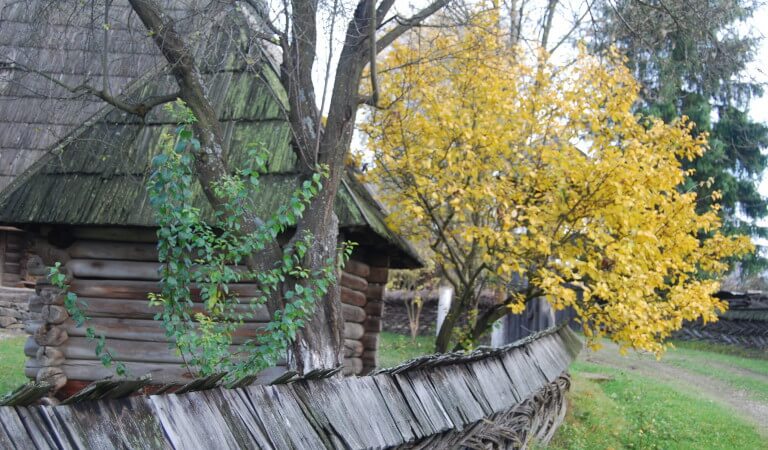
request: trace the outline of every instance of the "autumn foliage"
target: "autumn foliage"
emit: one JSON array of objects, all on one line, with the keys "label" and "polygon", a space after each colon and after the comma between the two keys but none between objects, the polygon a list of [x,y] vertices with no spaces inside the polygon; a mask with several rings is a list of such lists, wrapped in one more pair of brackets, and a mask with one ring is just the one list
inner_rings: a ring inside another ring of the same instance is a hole
[{"label": "autumn foliage", "polygon": [[[635,115],[632,108],[638,96],[638,86],[618,55],[591,56],[582,50],[574,63],[560,67],[547,61],[546,57],[508,48],[492,11],[478,16],[473,26],[459,31],[423,31],[389,51],[379,71],[385,109],[372,110],[364,127],[376,162],[369,179],[379,186],[391,208],[391,224],[417,241],[429,244],[431,256],[457,290],[456,298],[436,344],[444,352],[452,342],[471,346],[501,315],[521,311],[527,301],[544,294],[555,308],[573,307],[588,338],[608,336],[622,346],[661,352],[664,340],[686,320],[714,320],[724,304],[712,296],[726,267],[723,258],[751,251],[749,238],[722,236],[716,211],[696,213],[697,193],[680,188],[686,174],[680,162],[698,157],[706,150],[706,136],[691,136],[692,124],[684,117],[668,125],[657,119]],[[491,287],[502,293],[500,306],[478,315],[475,309],[480,290]],[[460,330],[463,315],[470,325]]]}]

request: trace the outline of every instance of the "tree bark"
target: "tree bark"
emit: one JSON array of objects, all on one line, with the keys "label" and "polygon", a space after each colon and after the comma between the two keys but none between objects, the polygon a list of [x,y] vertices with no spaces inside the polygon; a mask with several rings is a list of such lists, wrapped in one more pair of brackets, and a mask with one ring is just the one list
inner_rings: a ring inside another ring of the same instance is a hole
[{"label": "tree bark", "polygon": [[[312,270],[318,270],[336,257],[338,230],[338,220],[333,210],[335,199],[344,171],[344,158],[351,142],[354,123],[358,107],[358,91],[366,61],[363,45],[366,36],[367,16],[367,2],[372,0],[365,0],[359,4],[347,29],[344,46],[338,63],[328,118],[318,146],[317,165],[328,167],[328,177],[323,184],[323,188],[312,201],[308,209],[311,213],[306,215],[299,224],[297,236],[306,231],[311,233],[314,238],[313,246],[308,256],[307,266]],[[313,319],[301,331],[293,346],[294,357],[288,363],[300,373],[316,367],[335,367],[342,363],[343,339],[342,332],[344,324],[340,298],[340,288],[337,282],[326,297],[318,301]],[[294,69],[283,68],[284,82],[289,82],[289,94],[299,97],[291,100],[291,104],[302,104],[308,89],[314,93],[314,88],[311,84],[311,66],[299,66],[300,60],[287,63]],[[305,133],[306,117],[290,116],[294,133]],[[305,148],[299,153],[313,156],[312,148]],[[311,52],[306,48],[302,51],[296,50],[295,56]],[[307,140],[303,145],[311,145]],[[302,18],[301,23],[309,22]]]},{"label": "tree bark", "polygon": [[444,353],[448,351],[451,339],[453,335],[455,327],[461,315],[465,310],[467,302],[465,293],[460,293],[460,295],[455,296],[450,306],[448,313],[443,321],[435,342],[435,353]]}]

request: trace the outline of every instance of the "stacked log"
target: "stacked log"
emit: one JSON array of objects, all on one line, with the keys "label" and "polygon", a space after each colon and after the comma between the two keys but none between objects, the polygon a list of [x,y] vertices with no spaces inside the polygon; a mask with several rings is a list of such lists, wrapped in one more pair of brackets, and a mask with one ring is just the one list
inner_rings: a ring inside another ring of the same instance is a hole
[{"label": "stacked log", "polygon": [[[182,382],[193,377],[165,334],[162,322],[153,320],[162,307],[149,305],[148,294],[161,292],[159,267],[155,242],[147,242],[144,235],[123,234],[120,241],[89,239],[75,240],[61,255],[61,249],[56,256],[67,261],[64,266],[69,278],[69,290],[76,295],[83,311],[89,319],[85,326],[79,327],[69,318],[63,306],[63,296],[53,296],[55,304],[47,305],[44,295],[34,301],[42,304],[43,321],[31,323],[28,328],[37,336],[56,341],[61,371],[66,378],[82,382],[97,380],[114,374],[114,369],[103,367],[95,350],[96,342],[86,338],[86,326],[107,338],[107,346],[115,360],[123,362],[133,377],[151,373],[155,383]],[[243,312],[251,312],[252,316],[245,319],[245,324],[235,333],[234,341],[237,345],[260,331],[270,319],[265,307],[253,309],[247,304],[247,298],[257,294],[256,286],[247,282],[232,285],[232,289],[244,303],[236,308]],[[43,367],[43,359],[36,357],[27,362],[26,374],[31,377]],[[44,352],[42,342],[35,341],[25,348],[29,357]],[[192,289],[192,295],[196,297],[194,311],[203,311],[198,290]]]},{"label": "stacked log", "polygon": [[383,300],[386,284],[388,280],[388,271],[387,267],[371,267],[367,278],[369,283],[366,293],[367,304],[366,307],[366,313],[367,317],[365,325],[365,334],[363,338],[364,353],[363,358],[363,373],[368,374],[379,366],[378,356],[379,339],[382,329],[382,318],[384,310],[384,304]]},{"label": "stacked log", "polygon": [[[184,382],[194,376],[183,366],[184,361],[176,352],[165,333],[162,323],[153,319],[162,308],[148,304],[148,294],[161,291],[156,244],[127,234],[102,236],[89,234],[84,238],[76,239],[64,250],[37,242],[37,251],[48,256],[45,261],[34,260],[35,272],[46,273],[55,260],[64,262],[63,269],[68,275],[69,291],[77,295],[81,308],[89,319],[84,327],[78,327],[64,308],[64,296],[43,278],[38,281],[36,293],[30,301],[30,309],[40,313],[42,318],[28,323],[27,329],[33,336],[24,349],[29,358],[25,368],[28,377],[40,379],[54,377],[58,388],[69,382],[87,382],[114,375],[114,369],[102,367],[95,350],[96,342],[86,338],[86,328],[93,328],[96,334],[106,336],[106,344],[115,360],[125,363],[130,375],[135,377],[151,372],[154,383]],[[344,336],[344,374],[356,375],[375,367],[377,335],[380,328],[381,294],[386,277],[386,269],[371,269],[366,263],[352,260],[340,277],[342,310],[345,321]],[[253,313],[233,336],[233,350],[266,326],[270,317],[265,307],[251,309],[247,300],[258,293],[256,285],[244,282],[229,286],[244,303],[236,308]],[[198,290],[191,289],[197,311],[203,309]],[[367,278],[372,272],[377,282],[370,285]],[[377,311],[376,302],[379,306],[373,322],[368,311]],[[122,240],[108,240],[118,237]]]},{"label": "stacked log", "polygon": [[364,348],[362,340],[365,334],[366,308],[367,301],[366,294],[368,287],[367,275],[369,270],[368,265],[358,260],[348,260],[340,279],[341,289],[341,298],[345,325],[344,336],[345,340],[344,351],[344,367],[343,374],[348,375],[360,375],[363,370],[363,362]]},{"label": "stacked log", "polygon": [[[29,301],[29,311],[40,315],[40,320],[28,321],[26,330],[31,333],[24,347],[25,354],[29,357],[25,366],[25,374],[39,382],[46,382],[51,385],[54,392],[65,386],[67,382],[67,376],[62,366],[65,361],[64,348],[69,336],[63,323],[69,321],[69,315],[64,305],[65,294],[57,287],[50,284],[45,277],[41,276],[36,283],[35,294],[31,295]],[[37,271],[34,275],[42,275]]]}]

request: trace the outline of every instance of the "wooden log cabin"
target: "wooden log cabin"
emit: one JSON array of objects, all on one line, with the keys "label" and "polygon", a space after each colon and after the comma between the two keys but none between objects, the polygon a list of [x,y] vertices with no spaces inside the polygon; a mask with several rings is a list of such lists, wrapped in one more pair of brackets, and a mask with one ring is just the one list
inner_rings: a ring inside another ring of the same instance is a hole
[{"label": "wooden log cabin", "polygon": [[6,227],[0,226],[0,287],[24,287],[26,275],[26,262],[23,258],[24,254],[22,250],[25,245],[25,235],[22,230],[17,229],[13,227]]},{"label": "wooden log cabin", "polygon": [[[95,355],[95,343],[86,338],[85,329],[76,327],[63,305],[64,295],[46,282],[45,272],[56,262],[61,262],[70,279],[70,290],[87,303],[88,325],[104,335],[117,360],[124,362],[133,377],[151,373],[154,383],[185,383],[191,376],[170,346],[160,322],[152,320],[157,310],[148,304],[147,293],[159,291],[155,222],[146,189],[151,160],[159,151],[160,134],[175,130],[175,118],[157,107],[142,119],[105,105],[90,119],[47,150],[46,154],[13,180],[0,195],[0,225],[16,227],[26,233],[24,253],[29,260],[29,273],[39,277],[30,301],[30,310],[41,314],[42,319],[28,323],[29,338],[24,350],[28,358],[24,373],[30,378],[52,382],[62,397],[86,383],[114,375],[114,370],[102,366]],[[235,9],[223,20],[229,27],[212,34],[221,40],[208,46],[220,53],[209,58],[219,64],[204,75],[227,139],[227,159],[231,167],[237,167],[246,159],[248,145],[258,142],[270,151],[269,172],[262,179],[256,214],[267,215],[283,204],[300,181],[289,126],[283,117],[287,107],[276,68],[253,41],[244,22]],[[350,169],[343,181],[334,207],[340,223],[339,237],[359,243],[340,278],[345,324],[345,374],[363,374],[376,367],[384,287],[389,269],[419,266],[418,257],[406,242],[387,228],[379,205]],[[162,68],[129,84],[125,91],[134,98],[173,91],[173,80]],[[261,328],[268,318],[265,310],[237,331],[235,345]],[[233,288],[245,300],[254,293],[254,286],[244,282]],[[282,370],[279,366],[264,373],[261,379],[268,381]],[[198,187],[197,204],[209,213],[207,205]],[[234,34],[232,24],[241,24]]]}]

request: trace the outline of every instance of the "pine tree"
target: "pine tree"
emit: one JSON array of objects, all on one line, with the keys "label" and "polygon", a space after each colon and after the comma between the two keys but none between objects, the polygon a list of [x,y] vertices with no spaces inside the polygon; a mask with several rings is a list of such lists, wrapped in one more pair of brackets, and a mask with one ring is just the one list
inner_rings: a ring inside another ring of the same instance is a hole
[{"label": "pine tree", "polygon": [[[676,0],[652,1],[621,0],[606,8],[592,39],[593,47],[604,49],[615,44],[628,58],[628,64],[641,86],[639,111],[669,121],[684,114],[697,124],[695,133],[709,133],[710,150],[702,157],[685,165],[694,171],[683,188],[697,190],[702,200],[699,206],[702,211],[708,208],[712,191],[720,191],[721,214],[727,231],[732,234],[748,233],[755,237],[768,237],[768,228],[756,225],[756,221],[768,215],[768,200],[757,191],[761,176],[768,165],[768,158],[760,152],[768,145],[768,126],[751,120],[747,113],[750,99],[763,95],[760,86],[747,78],[746,67],[753,59],[759,41],[743,30],[757,7],[757,2],[738,0]],[[768,268],[768,261],[758,253],[741,259],[743,273],[750,274]]]}]

